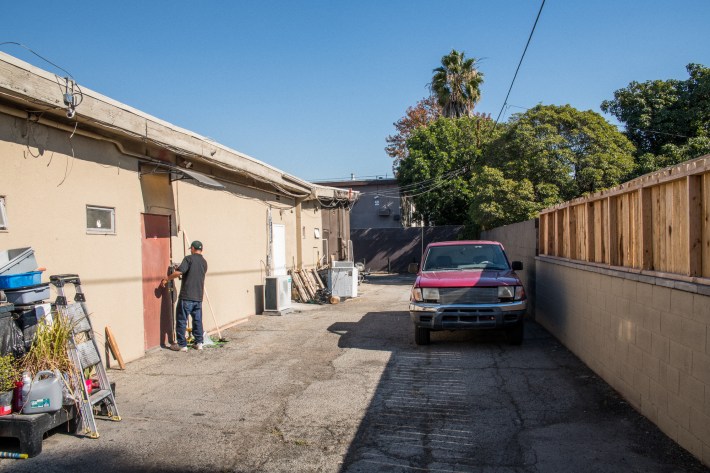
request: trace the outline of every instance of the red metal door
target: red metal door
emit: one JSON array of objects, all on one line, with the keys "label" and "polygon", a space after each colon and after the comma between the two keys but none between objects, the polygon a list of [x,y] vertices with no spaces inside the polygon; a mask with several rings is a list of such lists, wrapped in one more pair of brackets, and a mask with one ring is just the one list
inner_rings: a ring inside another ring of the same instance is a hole
[{"label": "red metal door", "polygon": [[170,216],[142,214],[142,265],[145,348],[147,350],[163,345],[167,347],[173,340],[173,305],[170,293],[167,288],[161,288],[161,280],[166,277],[170,261]]}]

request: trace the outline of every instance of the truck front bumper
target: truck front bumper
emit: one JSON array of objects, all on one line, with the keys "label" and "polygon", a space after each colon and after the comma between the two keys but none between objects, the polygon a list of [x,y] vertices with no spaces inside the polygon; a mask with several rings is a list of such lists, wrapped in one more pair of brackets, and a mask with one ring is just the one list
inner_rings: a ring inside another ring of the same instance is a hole
[{"label": "truck front bumper", "polygon": [[410,302],[409,308],[410,316],[415,326],[435,330],[458,330],[499,329],[514,325],[522,321],[527,311],[527,300],[507,303],[471,305],[454,304],[442,305],[434,303]]}]

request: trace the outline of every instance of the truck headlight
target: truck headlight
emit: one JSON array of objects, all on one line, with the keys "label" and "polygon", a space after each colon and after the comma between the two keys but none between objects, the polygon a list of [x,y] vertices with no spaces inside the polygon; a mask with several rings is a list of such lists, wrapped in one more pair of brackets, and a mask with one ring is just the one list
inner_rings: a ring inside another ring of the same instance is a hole
[{"label": "truck headlight", "polygon": [[422,296],[422,292],[421,288],[415,287],[413,287],[411,291],[411,300],[418,302],[420,302],[423,300]]},{"label": "truck headlight", "polygon": [[498,289],[498,298],[501,299],[513,299],[515,295],[515,287],[513,286],[499,286]]},{"label": "truck headlight", "polygon": [[498,298],[502,300],[520,300],[524,299],[525,295],[524,291],[523,286],[498,286]]},{"label": "truck headlight", "polygon": [[438,301],[440,297],[438,288],[422,288],[422,295],[424,300],[431,301]]}]

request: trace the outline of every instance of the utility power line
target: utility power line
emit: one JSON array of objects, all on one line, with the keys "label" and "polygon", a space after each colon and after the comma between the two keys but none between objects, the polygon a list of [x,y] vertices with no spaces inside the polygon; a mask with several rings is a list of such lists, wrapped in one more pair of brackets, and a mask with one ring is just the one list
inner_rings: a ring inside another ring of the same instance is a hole
[{"label": "utility power line", "polygon": [[[497,124],[503,111],[507,107],[507,102],[513,87],[519,71],[534,33],[537,25],[545,4],[545,0],[542,0],[539,10],[520,59],[503,104],[490,133],[494,131]],[[428,190],[418,194],[410,195],[408,196],[411,197],[421,195],[443,185],[443,184],[434,185]],[[466,171],[466,166],[452,171],[450,173],[460,174]]]},{"label": "utility power line", "polygon": [[533,26],[527,41],[526,45],[522,54],[509,88],[505,99],[503,104],[494,124],[493,128],[494,130],[504,110],[516,79],[519,71],[527,50],[530,43],[537,24],[545,4],[545,0],[542,0],[542,2]]}]

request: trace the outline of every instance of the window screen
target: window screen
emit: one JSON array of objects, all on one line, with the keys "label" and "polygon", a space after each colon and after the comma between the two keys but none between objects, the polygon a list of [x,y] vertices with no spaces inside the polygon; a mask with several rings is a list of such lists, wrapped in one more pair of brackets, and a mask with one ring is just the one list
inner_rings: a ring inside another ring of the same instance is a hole
[{"label": "window screen", "polygon": [[86,213],[87,217],[87,233],[111,234],[115,233],[115,209],[113,208],[87,205],[87,209]]}]

